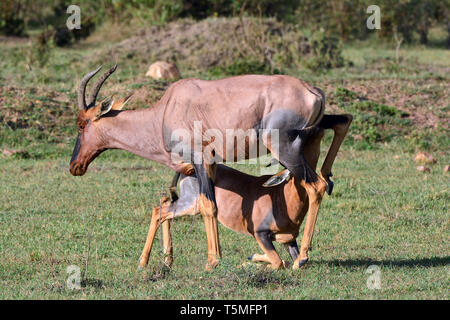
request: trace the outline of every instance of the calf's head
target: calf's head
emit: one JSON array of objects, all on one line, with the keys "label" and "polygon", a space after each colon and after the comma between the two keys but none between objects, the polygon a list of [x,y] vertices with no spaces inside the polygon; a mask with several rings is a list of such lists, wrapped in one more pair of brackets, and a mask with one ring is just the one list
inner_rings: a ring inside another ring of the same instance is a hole
[{"label": "calf's head", "polygon": [[113,110],[121,110],[130,97],[124,99],[120,99],[116,101],[111,97],[97,103],[96,99],[102,85],[106,80],[116,69],[117,64],[104,73],[97,81],[92,88],[86,102],[85,95],[86,87],[88,82],[101,68],[101,66],[95,70],[85,75],[81,81],[78,90],[78,116],[77,120],[78,134],[75,146],[70,163],[70,171],[72,175],[77,176],[84,175],[89,164],[102,152],[107,149],[107,143],[106,138],[102,130],[102,118]]}]

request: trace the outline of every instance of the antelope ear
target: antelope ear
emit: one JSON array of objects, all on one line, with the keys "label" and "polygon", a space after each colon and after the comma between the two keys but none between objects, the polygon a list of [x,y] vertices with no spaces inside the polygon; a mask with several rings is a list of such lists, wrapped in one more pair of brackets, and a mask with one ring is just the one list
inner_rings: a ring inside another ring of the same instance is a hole
[{"label": "antelope ear", "polygon": [[112,96],[108,98],[107,98],[100,103],[96,108],[95,112],[94,121],[100,119],[100,117],[101,117],[109,112],[112,108],[114,104],[113,96]]},{"label": "antelope ear", "polygon": [[126,97],[118,100],[113,103],[111,110],[122,110],[126,103],[128,103],[128,102],[132,96],[132,94],[131,94]]},{"label": "antelope ear", "polygon": [[265,187],[271,187],[279,185],[285,182],[289,181],[290,177],[290,171],[287,169],[284,170],[274,175],[267,180],[263,185]]}]

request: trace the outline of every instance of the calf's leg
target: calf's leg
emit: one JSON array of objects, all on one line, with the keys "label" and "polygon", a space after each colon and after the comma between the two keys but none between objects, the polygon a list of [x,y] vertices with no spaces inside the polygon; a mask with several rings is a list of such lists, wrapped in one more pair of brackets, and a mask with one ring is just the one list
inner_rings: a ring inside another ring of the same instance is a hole
[{"label": "calf's leg", "polygon": [[266,254],[254,254],[249,257],[249,259],[250,261],[255,262],[260,262],[271,263],[270,259],[269,258]]},{"label": "calf's leg", "polygon": [[295,262],[299,254],[299,251],[296,240],[291,241],[293,242],[285,243],[284,246],[290,255],[293,261]]},{"label": "calf's leg", "polygon": [[170,231],[171,223],[171,219],[167,219],[169,220],[165,220],[162,224],[163,230],[163,242],[164,262],[165,264],[170,267],[172,265],[173,261],[173,248],[172,239]]},{"label": "calf's leg", "polygon": [[318,213],[327,185],[326,181],[321,177],[319,177],[316,183],[306,183],[302,180],[302,186],[307,190],[309,204],[306,222],[303,235],[301,244],[300,253],[294,263],[293,267],[294,269],[302,267],[309,259],[308,255],[308,251],[311,245],[313,235]]},{"label": "calf's leg", "polygon": [[255,238],[271,265],[272,270],[273,269],[277,269],[284,268],[284,264],[280,257],[276,251],[274,246],[272,242],[271,235],[270,231],[257,231],[255,234]]},{"label": "calf's leg", "polygon": [[[165,197],[161,199],[161,205],[154,208],[152,212],[152,216],[145,245],[142,252],[138,268],[141,269],[145,267],[148,263],[149,258],[152,248],[155,236],[158,229],[162,222],[168,219],[173,217],[173,213],[169,212],[168,208],[170,201]],[[165,227],[165,232],[166,236],[163,235],[164,239],[164,247],[170,250],[170,258],[164,259],[171,264],[172,257],[171,256],[171,246],[170,225],[169,227]]]}]

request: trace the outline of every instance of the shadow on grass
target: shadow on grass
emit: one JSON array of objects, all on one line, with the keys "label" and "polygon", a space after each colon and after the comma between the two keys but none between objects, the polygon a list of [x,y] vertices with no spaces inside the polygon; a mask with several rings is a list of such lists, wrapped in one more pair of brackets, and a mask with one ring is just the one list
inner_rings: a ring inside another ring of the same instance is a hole
[{"label": "shadow on grass", "polygon": [[162,280],[164,280],[170,273],[171,269],[172,268],[163,263],[162,264],[154,267],[149,270],[150,275],[147,278],[148,281],[152,282],[156,282]]},{"label": "shadow on grass", "polygon": [[86,279],[81,281],[81,287],[85,288],[88,287],[92,287],[98,289],[104,289],[104,285],[102,280],[96,279]]},{"label": "shadow on grass", "polygon": [[260,288],[264,288],[268,286],[293,286],[298,283],[287,273],[274,270],[269,270],[264,268],[252,269],[241,268],[232,272],[227,272],[227,277],[229,281],[233,281],[236,285],[248,287]]},{"label": "shadow on grass", "polygon": [[378,261],[369,259],[354,259],[342,260],[320,261],[313,261],[313,263],[323,264],[327,264],[331,266],[350,267],[354,267],[369,266],[373,264],[376,264],[389,267],[405,267],[409,268],[418,267],[432,267],[445,266],[450,264],[450,256],[445,257],[440,257],[426,258],[416,259],[382,260]]}]

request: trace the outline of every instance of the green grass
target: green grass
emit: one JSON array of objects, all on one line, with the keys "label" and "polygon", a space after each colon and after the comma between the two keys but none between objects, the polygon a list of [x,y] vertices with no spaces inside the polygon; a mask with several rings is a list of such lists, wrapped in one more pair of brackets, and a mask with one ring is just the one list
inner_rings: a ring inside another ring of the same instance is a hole
[{"label": "green grass", "polygon": [[[185,217],[174,221],[173,228],[175,261],[170,272],[163,268],[159,232],[148,269],[137,272],[137,262],[144,244],[151,213],[172,177],[170,169],[119,151],[108,151],[95,160],[84,177],[72,177],[67,169],[75,137],[75,84],[85,72],[115,59],[107,50],[113,43],[94,40],[108,37],[96,32],[89,40],[69,49],[52,49],[48,64],[41,66],[25,64],[30,50],[26,43],[5,42],[0,53],[0,147],[25,151],[12,157],[0,156],[0,299],[129,299],[412,299],[449,299],[450,232],[449,227],[449,174],[443,174],[443,166],[450,163],[449,130],[448,50],[416,46],[402,47],[398,64],[392,46],[377,46],[370,42],[347,44],[342,55],[354,64],[320,73],[305,70],[283,70],[326,90],[328,113],[351,112],[356,118],[333,167],[335,186],[333,195],[324,199],[316,228],[310,262],[305,270],[266,271],[253,265],[242,268],[247,256],[260,251],[254,239],[219,227],[223,258],[218,268],[211,272],[204,271],[207,249],[203,223],[201,217]],[[142,75],[148,66],[147,58],[131,57],[119,62],[119,69],[108,81],[100,95],[139,91],[129,108],[149,107],[162,95],[168,83],[150,80]],[[92,235],[87,283],[78,291],[67,290],[67,266],[76,265],[84,272],[90,231]],[[415,151],[430,151],[438,160],[429,173],[418,172],[412,159]],[[381,269],[381,290],[367,289],[367,268],[374,264]],[[220,69],[209,72],[187,69],[179,62],[183,77],[218,78],[223,76]],[[241,170],[257,174],[256,166],[235,166]],[[276,246],[283,259],[290,260],[282,245]],[[323,148],[331,141],[327,135]]]},{"label": "green grass", "polygon": [[[158,233],[148,269],[138,273],[137,262],[144,243],[152,206],[157,205],[160,196],[171,177],[170,170],[122,152],[111,152],[103,155],[93,163],[86,176],[79,178],[72,177],[68,170],[69,153],[65,158],[37,161],[28,159],[3,161],[0,165],[0,230],[0,249],[2,256],[0,263],[0,298],[39,299],[43,298],[140,299],[350,299],[449,299],[449,200],[448,177],[442,175],[442,164],[433,165],[431,174],[417,172],[408,153],[397,152],[394,148],[372,152],[345,148],[338,157],[334,170],[336,183],[333,195],[324,199],[317,224],[310,264],[303,270],[266,271],[253,266],[240,268],[247,256],[261,251],[251,237],[235,233],[223,227],[219,230],[224,258],[218,268],[211,272],[204,271],[207,250],[203,223],[201,217],[188,217],[175,220],[173,227],[175,261],[170,272],[164,271]],[[90,228],[92,236],[87,285],[77,292],[66,288],[68,265],[76,265],[84,270]],[[381,268],[381,290],[367,289],[367,268],[374,264]],[[282,246],[276,245],[283,259],[290,259]],[[257,172],[255,167],[237,166],[246,171]]]}]

